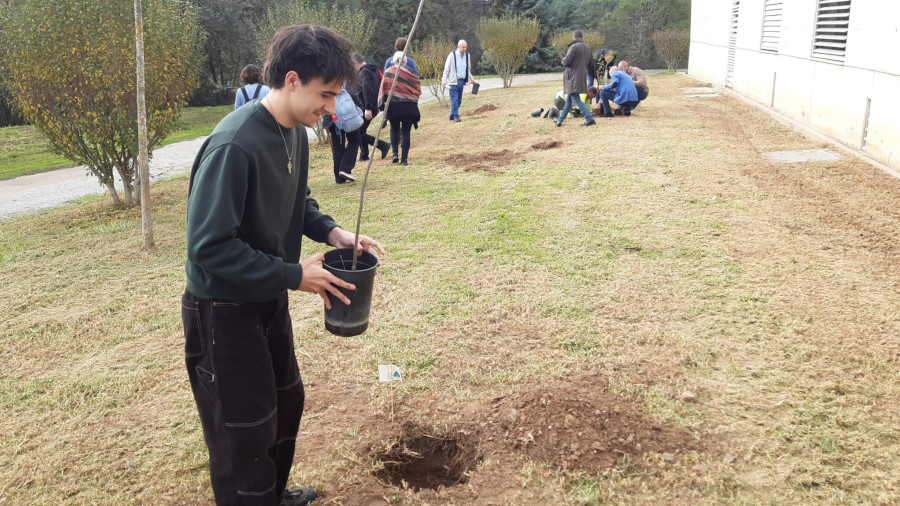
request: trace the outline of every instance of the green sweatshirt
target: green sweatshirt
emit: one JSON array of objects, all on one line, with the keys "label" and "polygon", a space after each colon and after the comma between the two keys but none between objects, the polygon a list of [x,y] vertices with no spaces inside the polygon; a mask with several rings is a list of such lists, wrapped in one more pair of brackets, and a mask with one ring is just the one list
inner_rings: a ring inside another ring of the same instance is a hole
[{"label": "green sweatshirt", "polygon": [[[283,129],[257,100],[227,115],[216,127],[197,154],[191,172],[187,211],[187,290],[199,298],[244,302],[262,302],[276,298],[287,289],[298,289],[302,276],[302,268],[299,264],[302,236],[321,242],[327,242],[327,235],[336,225],[332,218],[321,213],[307,186],[309,153],[306,129],[301,125],[292,129]],[[293,171],[288,174],[285,141],[289,150],[293,144]]]}]

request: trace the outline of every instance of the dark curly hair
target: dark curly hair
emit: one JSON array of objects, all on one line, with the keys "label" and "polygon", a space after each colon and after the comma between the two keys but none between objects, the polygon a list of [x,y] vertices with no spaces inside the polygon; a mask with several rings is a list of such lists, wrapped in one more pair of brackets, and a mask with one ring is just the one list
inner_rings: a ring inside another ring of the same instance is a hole
[{"label": "dark curly hair", "polygon": [[294,25],[281,28],[274,36],[268,49],[264,72],[265,82],[273,89],[283,88],[286,75],[291,71],[295,71],[304,85],[314,78],[321,78],[326,84],[338,80],[342,82],[355,81],[357,73],[351,58],[352,47],[349,41],[328,28],[312,25]]}]

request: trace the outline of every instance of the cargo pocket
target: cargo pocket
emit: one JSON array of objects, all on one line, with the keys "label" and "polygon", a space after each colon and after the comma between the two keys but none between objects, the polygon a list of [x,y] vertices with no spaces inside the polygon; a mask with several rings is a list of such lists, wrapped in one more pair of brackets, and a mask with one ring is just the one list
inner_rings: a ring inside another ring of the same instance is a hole
[{"label": "cargo pocket", "polygon": [[185,358],[202,356],[205,352],[205,347],[202,330],[199,305],[200,301],[186,293],[182,298],[182,317],[185,339]]}]

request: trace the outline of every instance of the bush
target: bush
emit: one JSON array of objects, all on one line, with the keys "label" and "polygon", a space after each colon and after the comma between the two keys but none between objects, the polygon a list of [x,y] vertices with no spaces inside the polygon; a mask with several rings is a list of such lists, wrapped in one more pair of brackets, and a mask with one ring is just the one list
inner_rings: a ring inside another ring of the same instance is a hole
[{"label": "bush", "polygon": [[432,37],[419,46],[413,54],[413,58],[419,71],[420,77],[423,81],[429,80],[428,86],[441,104],[444,104],[444,93],[441,82],[444,66],[447,56],[452,50],[453,46],[453,42],[445,42],[433,37]]},{"label": "bush", "polygon": [[491,64],[503,81],[503,88],[510,87],[514,76],[537,41],[540,25],[537,19],[514,16],[504,16],[499,18],[482,18],[476,30],[487,60]]},{"label": "bush", "polygon": [[688,30],[684,29],[671,29],[669,30],[663,30],[653,33],[652,38],[657,54],[663,59],[669,71],[674,71],[678,68],[684,68],[686,67],[690,44],[690,34]]},{"label": "bush", "polygon": [[[122,204],[115,189],[113,174],[117,173],[124,183],[125,204],[135,205],[133,184],[138,150],[134,5],[132,0],[54,0],[26,0],[4,15],[0,32],[0,72],[12,98],[27,120],[36,126],[58,152],[77,164],[86,166],[108,190],[115,204]],[[162,0],[144,1],[145,91],[149,151],[173,130],[181,109],[197,83],[202,37],[198,28],[196,11],[191,5]]]}]

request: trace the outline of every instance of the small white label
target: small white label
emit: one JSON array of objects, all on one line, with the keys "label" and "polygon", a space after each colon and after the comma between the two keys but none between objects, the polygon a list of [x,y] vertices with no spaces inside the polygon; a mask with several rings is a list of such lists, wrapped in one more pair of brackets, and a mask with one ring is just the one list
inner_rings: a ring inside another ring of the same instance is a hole
[{"label": "small white label", "polygon": [[393,365],[378,365],[379,379],[380,382],[402,381],[402,376],[400,370],[397,366]]}]

